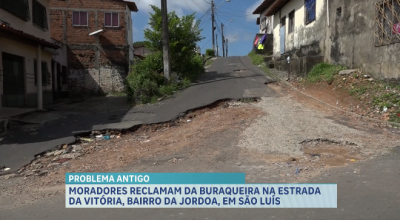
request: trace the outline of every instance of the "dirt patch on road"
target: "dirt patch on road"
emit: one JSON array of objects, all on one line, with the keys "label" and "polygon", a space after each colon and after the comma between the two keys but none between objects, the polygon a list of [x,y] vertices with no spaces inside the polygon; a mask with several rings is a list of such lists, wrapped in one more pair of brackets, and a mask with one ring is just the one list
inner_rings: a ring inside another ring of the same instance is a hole
[{"label": "dirt patch on road", "polygon": [[[130,172],[142,172],[143,167],[162,166],[180,163],[182,159],[198,158],[199,154],[207,156],[201,160],[207,160],[211,157],[218,157],[220,153],[218,148],[204,145],[205,141],[219,134],[224,138],[224,131],[244,128],[250,125],[253,120],[263,114],[260,110],[248,103],[236,102],[223,102],[216,105],[194,111],[171,123],[141,126],[136,132],[129,132],[118,138],[107,140],[77,143],[67,154],[58,155],[44,154],[22,170],[18,175],[6,180],[1,180],[2,184],[0,199],[0,206],[7,207],[24,204],[28,204],[47,197],[63,194],[65,172],[114,172],[125,167],[130,167]],[[186,151],[184,158],[175,157],[171,158],[165,158],[175,153]],[[60,162],[63,158],[72,154],[77,154],[72,158]],[[72,151],[79,148],[78,153]],[[137,168],[130,166],[135,163]],[[62,150],[68,150],[69,146]]]}]

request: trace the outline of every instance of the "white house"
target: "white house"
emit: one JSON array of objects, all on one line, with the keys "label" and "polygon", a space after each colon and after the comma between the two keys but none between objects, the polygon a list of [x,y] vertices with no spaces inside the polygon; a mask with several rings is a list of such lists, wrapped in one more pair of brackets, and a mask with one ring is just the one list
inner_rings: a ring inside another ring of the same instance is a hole
[{"label": "white house", "polygon": [[0,0],[0,88],[1,102],[0,107],[14,107],[37,106],[40,110],[43,106],[43,103],[52,102],[51,62],[52,56],[59,47],[55,44],[51,42],[49,27],[50,27],[49,20],[50,15],[49,6],[49,0],[15,0],[11,1],[5,0]]},{"label": "white house", "polygon": [[273,29],[272,27],[274,19],[274,16],[266,16],[267,10],[269,9],[269,5],[275,0],[265,0],[254,10],[253,14],[259,14],[259,16],[257,19],[257,25],[259,25],[259,33],[262,34],[271,34],[273,33]]}]

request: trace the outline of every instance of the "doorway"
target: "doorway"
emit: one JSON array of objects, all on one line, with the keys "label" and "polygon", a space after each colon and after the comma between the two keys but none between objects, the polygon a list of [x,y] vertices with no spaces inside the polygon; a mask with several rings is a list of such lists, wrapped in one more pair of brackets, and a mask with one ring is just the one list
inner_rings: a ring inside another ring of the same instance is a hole
[{"label": "doorway", "polygon": [[3,107],[21,107],[25,106],[25,82],[24,57],[6,53],[2,52],[3,72]]}]

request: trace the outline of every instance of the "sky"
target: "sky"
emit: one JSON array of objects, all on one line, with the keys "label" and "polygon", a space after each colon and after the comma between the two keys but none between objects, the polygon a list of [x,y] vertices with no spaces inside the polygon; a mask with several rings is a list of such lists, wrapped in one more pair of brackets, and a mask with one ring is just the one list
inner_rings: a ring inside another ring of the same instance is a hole
[{"label": "sky", "polygon": [[[256,22],[257,15],[252,15],[252,12],[261,4],[263,0],[231,0],[228,2],[225,0],[214,0],[215,6],[218,6],[215,12],[215,17],[217,29],[214,34],[218,34],[218,39],[219,55],[222,55],[221,22],[224,24],[224,35],[228,40],[229,56],[239,56],[246,55],[252,50],[252,42],[259,28]],[[201,21],[200,28],[203,29],[202,34],[205,39],[198,43],[203,54],[205,50],[212,48],[212,32],[211,13],[209,9],[211,9],[211,0],[167,0],[168,4],[168,11],[175,11],[179,16],[192,14],[194,11],[196,14],[196,18]],[[149,14],[152,10],[149,5],[151,4],[160,7],[161,0],[134,0],[139,10],[140,11],[132,13],[133,37],[133,42],[145,40],[142,31],[148,27]]]}]

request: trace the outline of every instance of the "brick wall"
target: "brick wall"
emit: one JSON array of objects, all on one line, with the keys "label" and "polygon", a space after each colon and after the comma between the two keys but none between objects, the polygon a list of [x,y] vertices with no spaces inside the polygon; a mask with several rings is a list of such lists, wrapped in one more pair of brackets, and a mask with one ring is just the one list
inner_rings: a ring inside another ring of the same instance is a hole
[{"label": "brick wall", "polygon": [[[119,85],[123,87],[123,83],[109,83],[104,81],[111,80],[117,77],[119,82],[121,78],[126,77],[128,69],[129,47],[127,40],[127,24],[126,3],[112,0],[69,0],[63,1],[55,0],[51,0],[50,3],[51,10],[50,14],[51,33],[51,37],[69,46],[68,59],[68,64],[71,71],[69,83],[70,93],[74,94],[85,93],[99,93],[104,92],[119,91],[124,88],[118,88]],[[88,11],[88,26],[72,26],[72,17],[73,11]],[[119,27],[104,27],[105,16],[104,12],[115,12],[119,13]],[[102,33],[91,36],[88,34],[101,29],[105,30]],[[93,78],[94,73],[101,75]],[[110,69],[116,69],[119,71],[110,71]],[[114,74],[122,74],[118,77]],[[92,77],[94,80],[87,80]],[[93,85],[97,83],[97,87]]]}]

